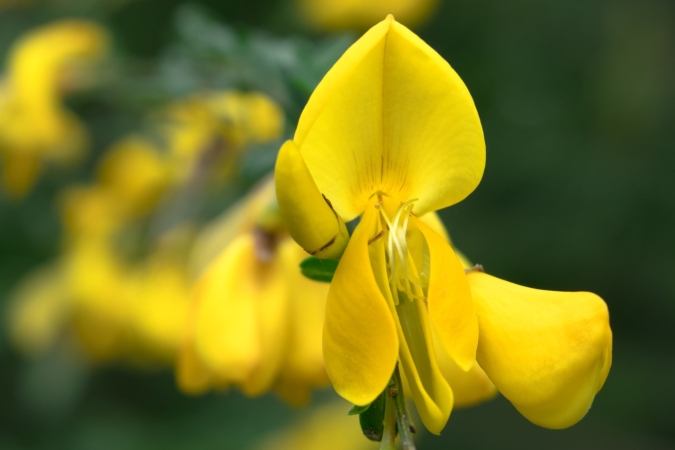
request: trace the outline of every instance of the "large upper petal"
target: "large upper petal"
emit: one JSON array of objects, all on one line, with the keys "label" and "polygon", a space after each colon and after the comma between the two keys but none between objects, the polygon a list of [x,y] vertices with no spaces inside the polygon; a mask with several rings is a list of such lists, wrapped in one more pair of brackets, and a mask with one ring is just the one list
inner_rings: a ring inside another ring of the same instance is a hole
[{"label": "large upper petal", "polygon": [[337,393],[357,405],[365,405],[371,402],[383,391],[390,379],[396,363],[398,351],[398,341],[396,327],[387,303],[381,292],[376,280],[370,263],[368,250],[369,240],[375,236],[378,224],[377,211],[373,208],[366,213],[357,227],[341,259],[330,287],[326,304],[326,310],[323,334],[323,354],[327,372]]},{"label": "large upper petal", "polygon": [[594,294],[586,292],[557,292],[532,289],[510,283],[480,272],[472,272],[467,275],[471,287],[479,321],[480,335],[477,360],[501,393],[529,420],[540,426],[557,429],[569,427],[583,418],[606,378],[611,364],[612,334],[609,325],[608,311],[604,301]]},{"label": "large upper petal", "polygon": [[364,210],[371,194],[380,191],[400,200],[419,198],[415,211],[419,214],[449,206],[460,201],[473,191],[481,179],[485,163],[485,145],[480,121],[472,99],[464,83],[445,60],[412,32],[389,16],[370,30],[349,49],[326,75],[311,97],[301,116],[294,139],[320,191],[329,198],[339,215],[349,220]]}]

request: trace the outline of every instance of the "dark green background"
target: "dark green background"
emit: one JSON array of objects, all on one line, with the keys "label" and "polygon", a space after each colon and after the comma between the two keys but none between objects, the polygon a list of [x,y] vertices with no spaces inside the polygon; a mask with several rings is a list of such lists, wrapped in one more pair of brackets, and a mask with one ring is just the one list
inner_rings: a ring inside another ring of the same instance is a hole
[{"label": "dark green background", "polygon": [[[675,447],[675,84],[675,2],[665,0],[441,1],[441,7],[426,26],[416,32],[450,62],[469,87],[481,115],[487,143],[487,168],[481,185],[465,202],[441,213],[457,246],[491,273],[522,285],[555,290],[588,290],[600,294],[609,305],[614,338],[614,363],[607,382],[584,421],[565,431],[548,431],[528,423],[502,398],[472,409],[455,411],[442,436],[421,438],[419,448],[492,449],[666,449]],[[0,449],[203,449],[246,448],[266,433],[309,413],[290,409],[272,396],[251,401],[236,393],[191,399],[176,393],[170,372],[140,373],[121,366],[86,372],[70,365],[57,350],[39,362],[27,363],[10,349],[4,334],[0,341]],[[134,2],[74,2],[0,11],[0,54],[4,55],[10,40],[33,25],[72,14],[99,18],[113,30],[117,55],[138,76],[138,66],[155,62],[177,39],[174,17],[181,1],[141,0]],[[24,204],[0,203],[0,300],[4,301],[12,284],[23,274],[57,253],[59,228],[52,204],[55,189],[74,179],[87,179],[86,169],[68,177],[48,176]],[[271,36],[312,35],[302,28],[286,4],[267,0],[213,1],[202,2],[217,19],[240,30],[261,29]],[[95,149],[89,167],[107,143],[135,126],[140,107],[105,95],[73,99],[73,104],[95,133]],[[296,117],[308,93],[296,85],[285,105],[291,117]],[[270,158],[244,175],[239,185],[247,186],[272,163]],[[301,74],[300,78],[310,84],[319,80],[317,73]],[[316,404],[333,397],[329,390],[319,395]],[[325,61],[313,69],[324,71]]]}]

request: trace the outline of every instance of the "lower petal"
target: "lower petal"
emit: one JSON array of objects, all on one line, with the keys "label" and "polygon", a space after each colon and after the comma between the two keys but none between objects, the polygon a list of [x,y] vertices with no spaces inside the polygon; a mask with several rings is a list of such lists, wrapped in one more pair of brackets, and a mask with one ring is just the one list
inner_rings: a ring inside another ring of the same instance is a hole
[{"label": "lower petal", "polygon": [[447,354],[443,349],[438,340],[437,336],[434,336],[434,344],[436,351],[436,358],[441,372],[453,391],[454,397],[454,407],[461,408],[475,405],[491,399],[497,394],[497,389],[477,362],[475,363],[468,372],[461,369]]},{"label": "lower petal", "polygon": [[480,336],[477,360],[502,394],[529,420],[543,427],[557,429],[569,427],[583,418],[607,376],[611,362],[612,336],[606,304],[597,295],[586,292],[557,292],[532,289],[513,284],[480,272],[470,272],[467,277],[471,286],[479,320]]},{"label": "lower petal", "polygon": [[401,367],[422,422],[429,431],[435,434],[439,434],[445,426],[449,418],[454,402],[453,393],[438,366],[426,309],[423,303],[419,301],[412,302],[407,299],[402,299],[397,308],[400,326],[398,328],[400,344],[399,357]]},{"label": "lower petal", "polygon": [[[385,295],[395,320],[399,341],[399,362],[406,392],[410,393],[422,420],[426,428],[433,433],[439,434],[447,422],[453,406],[453,393],[439,369],[436,359],[435,347],[432,336],[432,328],[429,323],[429,315],[422,298],[411,299],[403,292],[398,293],[398,304],[395,303],[387,284],[387,266],[383,239],[378,239],[370,245],[370,259],[378,281],[383,280],[379,285]],[[419,248],[412,248],[415,255],[409,262],[412,272],[417,272],[417,266],[425,265],[419,256]],[[409,247],[415,247],[422,238],[419,232],[419,238],[409,242]]]},{"label": "lower petal", "polygon": [[471,368],[475,361],[476,350],[478,343],[478,324],[469,286],[462,264],[444,238],[419,219],[413,218],[413,223],[424,235],[430,256],[430,266],[428,293],[428,306],[429,316],[442,346],[462,370],[467,371]]},{"label": "lower petal", "polygon": [[323,333],[323,352],[326,369],[336,391],[347,400],[357,405],[365,405],[373,401],[386,387],[395,367],[398,350],[398,341],[396,329],[392,315],[376,281],[369,257],[369,240],[375,237],[378,223],[378,212],[373,208],[369,208],[358,225],[341,259],[329,289]]}]

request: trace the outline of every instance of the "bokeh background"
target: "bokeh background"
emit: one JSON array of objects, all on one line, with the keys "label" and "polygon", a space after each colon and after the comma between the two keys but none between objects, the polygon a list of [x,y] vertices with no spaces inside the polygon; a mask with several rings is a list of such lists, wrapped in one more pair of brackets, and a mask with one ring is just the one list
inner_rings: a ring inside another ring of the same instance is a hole
[{"label": "bokeh background", "polygon": [[[493,274],[520,284],[554,290],[590,290],[602,296],[609,306],[614,339],[614,361],[609,377],[588,415],[578,425],[563,431],[547,431],[529,423],[502,397],[476,407],[455,411],[441,437],[421,435],[418,448],[497,449],[675,449],[675,119],[675,3],[667,0],[567,0],[457,1],[439,0],[434,10],[411,27],[452,65],[469,87],[481,116],[487,143],[487,168],[481,185],[466,201],[441,213],[457,247]],[[72,183],[87,181],[104,150],[119,137],[137,130],[149,110],[203,88],[257,89],[266,93],[284,108],[289,136],[306,99],[327,69],[364,29],[359,21],[328,26],[304,19],[293,2],[277,0],[212,0],[190,3],[178,0],[0,1],[0,61],[5,59],[13,41],[28,30],[59,18],[94,18],[110,30],[113,40],[112,61],[91,89],[69,96],[66,103],[84,122],[92,137],[91,150],[83,164],[67,171],[48,171],[24,200],[0,199],[0,306],[5,307],[16,282],[36,268],[59,255],[62,231],[55,202],[59,191]],[[5,319],[0,327],[0,449],[256,449],[263,440],[312,415],[312,410],[337,398],[330,388],[317,392],[308,408],[292,408],[272,394],[251,400],[236,391],[189,397],[177,391],[171,368],[135,367],[117,362],[89,368],[79,357],[54,349],[36,358],[26,358],[11,345]],[[272,168],[278,141],[247,150],[237,174],[196,208],[179,212],[206,220],[223,210]]]}]

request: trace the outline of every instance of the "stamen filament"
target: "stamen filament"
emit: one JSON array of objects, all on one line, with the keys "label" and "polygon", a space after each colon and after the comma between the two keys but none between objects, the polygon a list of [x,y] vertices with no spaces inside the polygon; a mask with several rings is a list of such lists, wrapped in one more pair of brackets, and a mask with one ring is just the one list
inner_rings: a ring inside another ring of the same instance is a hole
[{"label": "stamen filament", "polygon": [[422,283],[409,251],[407,241],[407,229],[414,202],[418,199],[413,199],[400,204],[392,220],[387,215],[381,202],[376,205],[386,226],[386,230],[387,246],[386,244],[388,279],[394,303],[398,306],[400,298],[399,292],[405,293],[405,297],[412,301],[416,299],[424,300]]}]

